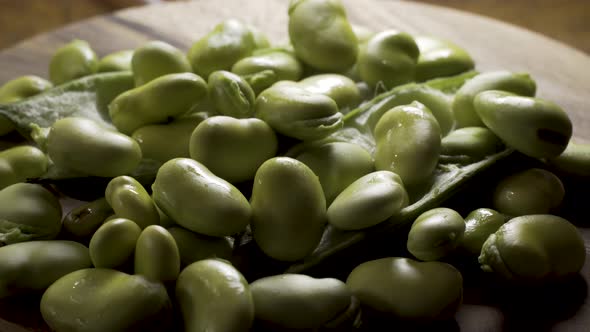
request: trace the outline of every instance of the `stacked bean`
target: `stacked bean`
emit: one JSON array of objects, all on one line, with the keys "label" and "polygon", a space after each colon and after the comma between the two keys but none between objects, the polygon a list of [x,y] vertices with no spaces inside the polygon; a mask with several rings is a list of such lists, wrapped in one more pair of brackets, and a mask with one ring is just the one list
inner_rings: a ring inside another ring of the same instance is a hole
[{"label": "stacked bean", "polygon": [[[132,71],[135,87],[117,96],[109,104],[108,115],[114,129],[84,117],[63,117],[48,128],[35,128],[37,146],[20,146],[0,152],[0,242],[0,298],[42,290],[41,311],[46,322],[56,331],[105,331],[167,329],[173,319],[172,308],[179,308],[187,331],[248,331],[254,323],[271,330],[298,329],[350,329],[359,325],[360,308],[402,320],[437,320],[452,317],[462,301],[462,275],[453,265],[439,261],[458,251],[477,257],[483,269],[509,280],[540,282],[577,273],[585,261],[584,243],[578,231],[566,219],[548,214],[561,204],[565,191],[559,178],[545,169],[531,169],[508,177],[495,188],[493,207],[475,210],[465,217],[445,206],[423,212],[414,222],[407,238],[407,250],[416,258],[392,257],[365,262],[352,270],[346,282],[333,278],[318,279],[302,274],[282,274],[249,281],[231,263],[238,236],[249,232],[262,253],[275,260],[289,262],[304,259],[316,249],[327,225],[345,231],[369,228],[397,216],[435,176],[440,160],[477,162],[507,147],[581,177],[589,176],[590,146],[570,142],[572,126],[565,112],[549,101],[533,97],[537,86],[528,75],[501,71],[475,75],[453,95],[410,83],[461,74],[475,66],[468,54],[453,43],[391,30],[374,33],[351,26],[339,1],[298,0],[289,4],[289,46],[272,47],[262,32],[235,19],[222,22],[195,43],[187,54],[163,41],[152,41],[132,51],[115,52],[99,60],[87,42],[76,40],[58,49],[50,64],[50,82],[31,75],[12,80],[0,88],[0,103],[14,103],[61,84],[99,72]],[[111,178],[102,198],[71,210],[62,221],[62,208],[57,198],[41,185],[23,182],[44,175],[50,166],[79,175]],[[398,91],[395,100],[380,110],[365,114],[356,109],[379,89]],[[161,162],[154,181],[146,186],[130,175],[144,158]],[[337,134],[356,126],[358,136],[339,139]],[[12,131],[12,122],[0,117],[2,134]],[[252,188],[250,198],[243,193],[244,183]]]}]

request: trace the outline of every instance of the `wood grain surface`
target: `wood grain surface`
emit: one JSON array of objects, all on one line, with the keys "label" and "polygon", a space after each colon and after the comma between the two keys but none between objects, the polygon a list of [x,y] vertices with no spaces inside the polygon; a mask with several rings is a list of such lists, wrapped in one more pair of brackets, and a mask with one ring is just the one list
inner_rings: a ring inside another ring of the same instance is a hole
[{"label": "wood grain surface", "polygon": [[[590,142],[590,57],[582,52],[543,36],[508,24],[450,9],[416,3],[381,0],[344,0],[351,23],[367,26],[376,31],[391,28],[415,34],[427,34],[451,40],[467,49],[476,61],[477,69],[481,71],[505,69],[530,73],[538,85],[538,96],[554,101],[568,112],[574,124],[574,135],[576,140]],[[178,2],[125,10],[79,22],[22,42],[11,48],[0,51],[0,83],[23,74],[36,74],[46,77],[49,60],[57,48],[75,38],[88,40],[99,55],[123,49],[132,49],[149,40],[163,40],[185,50],[220,21],[227,18],[237,18],[257,26],[265,32],[275,44],[287,42],[287,2],[283,0],[224,0],[222,5],[217,0],[200,0],[191,2]],[[564,314],[543,321],[542,325],[534,325],[534,317],[511,325],[506,322],[514,317],[493,306],[467,301],[456,316],[457,328],[463,331],[499,331],[504,330],[533,331],[590,331],[590,311],[587,282],[590,275],[590,265],[588,261],[582,272],[583,279],[573,286],[567,286],[564,292],[571,292],[573,297],[555,298],[566,302],[556,304],[556,308],[569,308]],[[19,331],[19,329],[0,319],[0,331]],[[585,237],[589,238],[588,229],[582,227]],[[533,324],[535,329],[526,329],[527,324]],[[31,315],[30,320],[40,319]],[[559,288],[554,292],[561,293]]]}]

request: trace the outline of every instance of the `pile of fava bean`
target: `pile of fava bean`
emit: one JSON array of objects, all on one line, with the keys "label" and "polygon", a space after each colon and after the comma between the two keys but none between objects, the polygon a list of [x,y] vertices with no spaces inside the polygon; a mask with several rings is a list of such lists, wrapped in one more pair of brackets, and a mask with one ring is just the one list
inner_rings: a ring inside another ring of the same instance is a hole
[{"label": "pile of fava bean", "polygon": [[[186,52],[163,41],[150,41],[133,50],[124,50],[99,58],[88,43],[78,39],[61,46],[51,58],[48,80],[35,76],[18,77],[0,86],[0,134],[27,139],[0,152],[0,297],[4,303],[28,294],[39,294],[37,305],[45,322],[53,331],[347,331],[362,330],[372,318],[420,324],[452,320],[463,301],[464,275],[454,256],[470,262],[495,279],[514,284],[543,284],[577,275],[585,262],[584,242],[579,230],[559,212],[566,196],[563,176],[586,181],[590,176],[590,145],[571,141],[572,124],[566,113],[553,102],[535,97],[536,83],[528,74],[507,71],[477,72],[472,58],[460,47],[448,41],[391,30],[376,32],[350,24],[341,2],[333,0],[295,0],[288,5],[289,45],[272,45],[261,31],[235,18],[218,23]],[[247,238],[263,259],[287,265],[330,253],[323,246],[327,233],[352,235],[376,233],[397,222],[408,225],[403,237],[404,255],[368,258],[346,272],[346,277],[319,277],[286,269],[254,278],[243,272],[236,255]],[[445,205],[443,193],[461,194],[460,185],[484,169],[493,173],[498,160],[518,155],[533,166],[504,174],[496,182],[477,191],[490,199],[476,202],[473,210],[463,211]],[[105,180],[98,197],[85,201],[66,198],[57,184],[65,179],[81,185],[88,178]]]}]

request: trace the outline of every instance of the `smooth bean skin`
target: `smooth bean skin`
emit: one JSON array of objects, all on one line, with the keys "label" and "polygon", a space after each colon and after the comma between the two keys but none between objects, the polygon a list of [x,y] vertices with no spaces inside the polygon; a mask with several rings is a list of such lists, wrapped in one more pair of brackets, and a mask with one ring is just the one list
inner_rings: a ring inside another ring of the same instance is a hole
[{"label": "smooth bean skin", "polygon": [[345,113],[357,107],[360,103],[362,99],[359,89],[353,80],[345,76],[338,74],[319,74],[317,75],[310,76],[298,82],[298,86],[312,93],[323,94],[333,99],[336,103],[340,112]]},{"label": "smooth bean skin", "polygon": [[303,66],[293,53],[283,49],[271,48],[271,49],[255,51],[251,56],[243,58],[235,63],[232,67],[232,72],[245,78],[250,84],[254,92],[258,94],[276,82],[283,80],[292,81],[297,81],[301,79],[303,74]]},{"label": "smooth bean skin", "polygon": [[232,332],[249,331],[254,319],[254,302],[248,283],[239,271],[226,261],[215,259],[206,259],[194,263],[188,266],[180,273],[176,285],[176,297],[183,315],[186,332],[216,331],[221,332]]},{"label": "smooth bean skin", "polygon": [[287,136],[302,140],[313,140],[324,137],[343,127],[342,113],[338,112],[338,107],[334,100],[329,97],[319,94],[311,93],[302,88],[295,86],[290,86],[280,85],[278,86],[269,88],[262,92],[257,98],[255,104],[255,113],[256,117],[261,119],[271,126],[275,131]]},{"label": "smooth bean skin", "polygon": [[97,68],[97,72],[107,72],[128,71],[132,71],[131,62],[133,56],[134,50],[123,50],[111,53],[101,58],[98,63]]},{"label": "smooth bean skin", "polygon": [[214,116],[203,121],[195,128],[190,138],[189,149],[191,158],[203,164],[214,174],[231,183],[235,183],[253,179],[257,170],[263,162],[275,156],[277,151],[278,141],[276,135],[270,126],[258,118],[238,119],[226,116]]},{"label": "smooth bean skin", "polygon": [[98,199],[81,205],[71,210],[63,219],[62,224],[64,230],[78,239],[81,239],[92,236],[95,232],[113,212],[112,208],[104,197]]},{"label": "smooth bean skin", "polygon": [[152,282],[141,276],[128,274],[111,269],[97,268],[89,268],[76,271],[61,277],[46,290],[41,299],[41,311],[43,318],[52,330],[59,331],[83,332],[124,331],[153,331],[164,327],[169,320],[171,309],[171,302],[164,286],[160,283]]},{"label": "smooth bean skin", "polygon": [[197,105],[208,98],[207,84],[201,77],[191,73],[178,73],[161,76],[142,86],[126,91],[115,98],[109,105],[109,114],[114,125],[120,132],[130,135],[139,128],[151,124],[166,123],[170,118],[178,117],[188,112]]},{"label": "smooth bean skin", "polygon": [[48,160],[46,155],[39,149],[33,146],[23,145],[9,148],[0,152],[0,189],[2,189],[13,184],[26,181],[27,179],[40,177],[46,173],[48,165]]},{"label": "smooth bean skin", "polygon": [[[13,103],[38,94],[52,87],[53,87],[52,83],[40,77],[32,75],[25,75],[27,76],[22,76],[9,81],[0,86],[0,104],[6,104]],[[0,136],[4,135],[14,130],[14,126],[11,121],[4,116],[0,114]]]},{"label": "smooth bean skin", "polygon": [[583,238],[578,229],[565,219],[557,216],[544,214],[519,216],[510,220],[501,227],[484,242],[479,260],[482,270],[493,273],[503,279],[518,282],[542,282],[562,278],[579,272],[584,265],[586,254]]},{"label": "smooth bean skin", "polygon": [[366,43],[369,39],[375,35],[375,32],[368,28],[367,27],[354,24],[352,24],[352,28],[354,33],[357,38],[359,45],[362,44]]},{"label": "smooth bean skin", "polygon": [[489,128],[509,146],[529,156],[537,158],[548,158],[560,155],[566,148],[572,135],[572,124],[566,112],[553,102],[538,98],[520,96],[507,92],[492,90],[479,93],[474,100],[474,106],[483,123]]},{"label": "smooth bean skin", "polygon": [[538,168],[532,168],[527,170],[510,175],[501,180],[494,189],[493,198],[493,208],[500,212],[514,217],[518,216],[536,214],[546,214],[554,211],[561,203],[565,195],[565,189],[560,179],[554,174],[546,170]]},{"label": "smooth bean skin", "polygon": [[248,29],[249,29],[253,36],[255,45],[255,49],[263,49],[268,48],[270,47],[270,43],[266,35],[259,29],[255,26],[251,25],[248,25]]},{"label": "smooth bean skin", "polygon": [[141,127],[133,132],[131,136],[139,145],[141,149],[143,158],[165,162],[172,159],[182,157],[187,158],[190,156],[189,151],[189,143],[191,134],[198,124],[210,116],[204,112],[196,113],[185,115],[165,124],[154,124]]},{"label": "smooth bean skin", "polygon": [[402,209],[408,205],[409,198],[401,179],[398,175],[389,171],[378,171],[367,174],[355,181],[343,190],[330,205],[327,211],[328,222],[336,228],[346,230],[357,230],[373,226],[399,213]]},{"label": "smooth bean skin", "polygon": [[295,159],[287,157],[275,157],[264,162],[256,172],[251,199],[252,213],[251,225],[253,237],[260,249],[267,255],[275,259],[283,261],[293,261],[303,258],[314,250],[320,241],[326,219],[326,203],[320,182],[312,170],[303,163]]},{"label": "smooth bean skin", "polygon": [[461,249],[469,254],[477,257],[481,252],[482,246],[489,236],[494,233],[508,220],[506,216],[492,209],[484,208],[479,208],[469,213],[465,218],[465,230],[461,239],[460,244]]},{"label": "smooth bean skin", "polygon": [[441,142],[441,130],[436,119],[425,106],[417,102],[413,102],[412,104],[394,107],[383,115],[375,127],[374,136],[376,141],[375,166],[376,170],[389,170],[400,176],[406,188],[412,187],[428,180],[432,175],[438,162]]},{"label": "smooth bean skin", "polygon": [[346,283],[353,294],[360,300],[362,305],[381,313],[405,320],[425,321],[430,320],[447,319],[452,318],[462,302],[463,286],[463,279],[461,273],[450,264],[439,262],[421,262],[406,258],[389,257],[365,262],[354,268],[347,278]]},{"label": "smooth bean skin", "polygon": [[215,71],[209,76],[208,81],[209,94],[217,111],[223,115],[230,116],[236,118],[248,118],[254,116],[254,108],[255,94],[251,87],[244,79],[237,75],[227,71]]},{"label": "smooth bean skin", "polygon": [[347,18],[346,11],[340,0],[292,0],[289,4],[289,10],[288,31],[290,40],[294,48],[298,58],[308,65],[321,71],[342,72],[350,68],[356,62],[358,51],[357,39]]},{"label": "smooth bean skin", "polygon": [[0,190],[0,243],[9,244],[26,241],[52,239],[57,236],[61,228],[62,209],[59,200],[48,190],[38,184],[22,183],[17,183]]},{"label": "smooth bean skin", "polygon": [[180,255],[181,267],[185,267],[197,261],[209,258],[217,258],[229,260],[231,258],[233,250],[233,239],[230,237],[213,237],[200,234],[190,231],[179,226],[174,226],[167,229],[174,239],[177,245]]},{"label": "smooth bean skin", "polygon": [[382,84],[388,89],[414,80],[416,73],[416,66],[419,55],[419,49],[411,35],[406,33],[393,30],[385,30],[375,35],[367,42],[365,46],[361,47],[357,64],[359,74],[361,79],[373,87]]},{"label": "smooth bean skin", "polygon": [[503,143],[489,128],[481,127],[464,127],[452,131],[446,136],[441,139],[441,155],[454,156],[466,156],[478,160],[483,159],[484,157],[500,151],[503,147]]},{"label": "smooth bean skin", "polygon": [[157,78],[167,74],[192,72],[191,65],[183,52],[177,48],[163,41],[150,41],[135,49],[131,61],[131,66],[136,86],[141,86]]},{"label": "smooth bean skin", "polygon": [[106,177],[113,177],[128,173],[134,170],[142,159],[141,149],[138,144],[128,136],[104,127],[89,119],[77,117],[68,117],[56,121],[51,127],[47,140],[47,153],[50,159],[59,167],[76,171],[88,175]]},{"label": "smooth bean skin", "polygon": [[569,144],[561,154],[555,157],[547,159],[547,163],[558,171],[572,175],[583,177],[590,177],[590,143],[581,143],[570,140]]},{"label": "smooth bean skin", "polygon": [[159,208],[181,226],[195,232],[211,236],[223,236],[232,235],[240,232],[248,225],[252,212],[249,202],[238,189],[225,180],[215,175],[203,165],[194,160],[186,158],[175,158],[163,164],[158,171],[154,182],[152,186],[153,198]]},{"label": "smooth bean skin", "polygon": [[462,48],[455,44],[447,40],[440,39],[430,36],[415,36],[414,39],[419,49],[420,53],[416,68],[416,81],[425,81],[433,78],[451,76],[473,69],[475,65],[473,60],[469,54]]},{"label": "smooth bean skin", "polygon": [[91,263],[87,247],[77,242],[58,240],[50,241],[33,241],[18,243],[0,247],[0,269],[2,273],[0,277],[0,298],[3,298],[28,292],[43,291],[55,281],[64,275],[77,270],[90,267]]},{"label": "smooth bean skin", "polygon": [[524,96],[534,96],[536,92],[536,83],[527,73],[517,73],[506,71],[493,71],[479,74],[466,82],[456,93],[452,105],[452,109],[457,126],[457,128],[468,127],[486,127],[475,110],[474,99],[478,93],[489,90],[500,90],[510,92]]},{"label": "smooth bean skin", "polygon": [[213,72],[219,70],[230,70],[233,64],[239,60],[250,55],[257,46],[257,40],[249,27],[238,20],[232,19],[228,19],[215,26],[213,30],[193,44],[188,54],[188,59],[192,66],[194,72],[203,77],[207,77]]},{"label": "smooth bean skin", "polygon": [[417,258],[423,261],[434,261],[445,257],[452,253],[459,244],[466,228],[465,221],[458,212],[448,208],[434,208],[423,213],[415,219],[408,234],[407,247],[408,251]]},{"label": "smooth bean skin", "polygon": [[142,275],[151,280],[165,282],[176,280],[180,272],[180,256],[178,247],[173,236],[164,228],[158,225],[152,225],[145,228],[141,233],[137,241],[135,249],[134,270],[136,275]]},{"label": "smooth bean skin", "polygon": [[280,328],[295,329],[318,329],[347,309],[351,302],[352,294],[344,282],[334,278],[315,278],[301,274],[282,274],[261,278],[251,283],[250,288],[254,302],[256,319]]},{"label": "smooth bean skin", "polygon": [[59,48],[52,57],[49,66],[49,76],[54,85],[58,85],[85,76],[95,73],[97,71],[98,63],[98,58],[96,54],[91,48],[88,42],[76,39]]},{"label": "smooth bean skin", "polygon": [[89,245],[90,255],[93,265],[98,268],[110,268],[115,269],[120,267],[132,258],[134,253],[137,241],[142,231],[136,223],[131,220],[117,217],[104,223],[94,234],[91,239]]},{"label": "smooth bean skin", "polygon": [[327,203],[330,204],[345,188],[358,179],[374,170],[374,164],[371,156],[366,150],[359,146],[354,144],[343,142],[331,142],[306,149],[295,158],[307,165],[318,177],[322,186]]},{"label": "smooth bean skin", "polygon": [[151,197],[143,186],[136,180],[129,176],[118,176],[109,182],[105,190],[105,198],[115,213],[118,217],[130,219],[143,229],[150,225],[155,225],[159,224],[160,217],[153,201]]}]

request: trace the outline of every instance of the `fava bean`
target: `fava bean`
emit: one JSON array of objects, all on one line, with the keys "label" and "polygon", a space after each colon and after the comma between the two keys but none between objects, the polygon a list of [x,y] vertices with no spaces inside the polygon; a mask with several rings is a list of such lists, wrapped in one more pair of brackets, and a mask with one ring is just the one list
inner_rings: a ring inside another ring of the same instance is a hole
[{"label": "fava bean", "polygon": [[240,191],[227,181],[215,175],[208,169],[197,161],[186,158],[177,158],[164,163],[157,172],[156,179],[152,186],[153,198],[158,207],[180,225],[192,231],[211,236],[223,236],[236,234],[243,230],[249,223],[252,211],[247,200]]},{"label": "fava bean", "polygon": [[109,54],[100,59],[97,66],[97,71],[100,72],[132,71],[131,65],[131,61],[133,56],[134,50],[123,50],[115,52]]},{"label": "fava bean", "polygon": [[107,186],[105,192],[105,198],[114,211],[117,217],[130,219],[143,229],[150,225],[155,225],[159,224],[160,217],[157,210],[154,202],[143,186],[136,180],[129,176],[118,176],[110,181]]},{"label": "fava bean", "polygon": [[544,214],[552,212],[560,205],[565,195],[564,187],[560,179],[555,175],[549,171],[537,168],[532,168],[506,177],[496,186],[493,196],[493,207],[500,212],[514,217],[517,216],[535,214]]},{"label": "fava bean", "polygon": [[137,224],[131,220],[117,217],[104,223],[94,234],[91,239],[89,245],[90,255],[93,265],[98,268],[119,268],[132,258],[135,250],[136,243],[140,235],[141,230]]},{"label": "fava bean", "polygon": [[79,239],[82,239],[93,235],[98,228],[102,225],[109,216],[113,214],[113,210],[105,198],[103,197],[98,199],[81,205],[69,211],[62,221],[63,229],[68,233]]},{"label": "fava bean", "polygon": [[178,117],[188,112],[194,107],[207,99],[207,83],[200,77],[191,73],[178,73],[161,76],[142,86],[126,91],[115,98],[109,105],[109,114],[113,123],[118,130],[125,134],[131,134],[140,127],[151,124],[165,123],[171,118]]},{"label": "fava bean", "polygon": [[494,234],[490,235],[483,245],[479,260],[482,270],[493,273],[504,279],[519,282],[542,282],[562,278],[579,272],[585,261],[586,253],[583,238],[578,229],[566,220],[558,216],[538,214],[517,217],[510,220],[499,228]]},{"label": "fava bean", "polygon": [[31,178],[38,178],[46,173],[48,165],[48,160],[46,155],[39,149],[32,146],[25,145],[9,148],[0,152],[0,189],[16,183],[23,182]]},{"label": "fava bean", "polygon": [[62,209],[59,200],[48,190],[39,184],[21,183],[17,183],[0,190],[0,243],[9,244],[26,241],[52,239],[57,236],[61,228]]},{"label": "fava bean", "polygon": [[416,68],[416,81],[424,81],[435,78],[440,77],[456,75],[474,68],[474,61],[466,51],[450,41],[440,39],[430,36],[415,36],[414,39],[419,49],[420,53]]},{"label": "fava bean", "polygon": [[443,258],[453,252],[460,242],[466,227],[464,219],[454,210],[447,208],[434,208],[423,213],[415,219],[408,234],[407,247],[408,251],[417,258],[424,261],[431,261]]},{"label": "fava bean", "polygon": [[183,52],[177,48],[163,41],[151,41],[134,50],[131,62],[131,66],[135,81],[135,86],[140,86],[146,84],[154,79],[168,74],[179,73],[192,72],[191,65]]},{"label": "fava bean", "polygon": [[570,140],[565,150],[559,155],[547,160],[548,163],[557,170],[565,173],[582,177],[590,177],[590,143],[581,143]]},{"label": "fava bean", "polygon": [[218,258],[227,260],[231,258],[233,250],[234,242],[233,238],[227,236],[225,237],[213,237],[200,234],[190,231],[179,226],[174,226],[167,229],[174,239],[178,247],[182,267],[187,266],[197,261],[209,258]]},{"label": "fava bean", "polygon": [[508,92],[491,90],[478,94],[474,100],[474,106],[477,113],[485,125],[489,128],[509,146],[529,156],[539,158],[546,158],[558,156],[565,150],[572,135],[572,124],[566,112],[552,102],[537,98],[518,96]]},{"label": "fava bean", "polygon": [[486,208],[480,208],[469,213],[465,218],[465,230],[460,241],[460,247],[469,254],[476,256],[480,254],[483,244],[491,234],[494,234],[507,220],[506,216],[494,210]]},{"label": "fava bean", "polygon": [[447,136],[443,137],[441,141],[441,155],[450,156],[463,156],[467,157],[471,160],[480,160],[489,155],[499,152],[504,146],[502,142],[490,129],[483,127],[464,127],[450,132]]},{"label": "fava bean", "polygon": [[251,87],[244,79],[237,75],[227,71],[215,71],[208,77],[208,84],[210,97],[217,111],[223,115],[239,118],[246,118],[253,117],[254,113],[254,108],[255,94]]},{"label": "fava bean", "polygon": [[257,50],[253,55],[244,58],[236,62],[232,67],[231,71],[236,74],[242,76],[251,86],[256,95],[275,83],[282,80],[295,81],[300,80],[303,74],[303,69],[302,65],[292,52],[284,49],[274,48]]},{"label": "fava bean", "polygon": [[176,296],[184,319],[185,331],[190,332],[210,331],[231,332],[249,331],[254,319],[254,303],[248,283],[239,271],[230,264],[224,261],[216,259],[206,259],[194,263],[186,267],[180,274],[176,283]]},{"label": "fava bean", "polygon": [[252,214],[251,224],[253,237],[260,249],[267,255],[275,259],[285,261],[293,261],[303,258],[315,249],[321,238],[326,220],[326,204],[321,185],[317,177],[310,168],[298,160],[287,157],[275,157],[264,162],[256,172],[251,198]]},{"label": "fava bean", "polygon": [[49,76],[51,81],[57,85],[85,76],[95,73],[97,71],[98,63],[98,58],[96,54],[91,48],[88,42],[76,39],[58,49],[53,56],[49,65]]},{"label": "fava bean", "polygon": [[173,236],[164,228],[158,225],[150,225],[143,230],[137,240],[135,249],[134,270],[136,275],[143,275],[147,278],[154,281],[169,282],[174,282],[177,278],[180,271],[180,256],[178,247]]},{"label": "fava bean", "polygon": [[139,164],[142,158],[140,146],[131,138],[113,130],[102,126],[98,123],[92,120],[80,117],[67,117],[57,121],[52,125],[47,138],[47,154],[56,166],[65,169],[69,169],[84,175],[107,177],[112,177],[132,172]]},{"label": "fava bean", "polygon": [[298,57],[305,63],[321,71],[341,72],[350,68],[356,61],[358,52],[357,39],[347,18],[346,11],[340,0],[292,0],[289,4],[289,12],[288,31],[290,40]]},{"label": "fava bean", "polygon": [[[0,104],[4,104],[13,103],[38,94],[52,87],[52,83],[40,77],[32,75],[27,75],[16,78],[7,82],[0,87]],[[14,129],[14,126],[10,120],[4,116],[0,114],[0,136],[4,135],[10,132]]]},{"label": "fava bean", "polygon": [[336,103],[340,112],[347,113],[358,106],[361,101],[361,95],[359,89],[353,80],[345,76],[337,74],[320,74],[316,75],[310,76],[298,82],[297,85],[310,92],[325,95],[333,99]]}]

